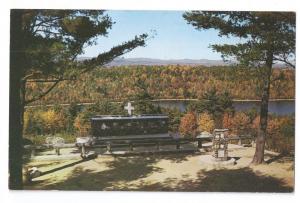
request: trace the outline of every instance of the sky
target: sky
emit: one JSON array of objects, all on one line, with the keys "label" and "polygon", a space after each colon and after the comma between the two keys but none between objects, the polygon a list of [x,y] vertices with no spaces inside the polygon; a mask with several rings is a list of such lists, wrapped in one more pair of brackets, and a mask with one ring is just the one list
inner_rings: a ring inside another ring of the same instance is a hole
[{"label": "sky", "polygon": [[183,11],[114,11],[106,11],[115,23],[109,31],[107,37],[100,37],[97,41],[97,45],[91,47],[87,47],[83,56],[90,57],[96,56],[103,51],[107,51],[112,47],[118,45],[123,42],[133,39],[137,35],[144,33],[152,35],[155,33],[154,37],[147,41],[145,47],[139,47],[124,55],[125,58],[140,58],[173,59],[200,59],[221,60],[221,56],[219,53],[213,52],[209,45],[212,44],[235,43],[240,40],[236,38],[219,37],[217,30],[197,30],[186,22],[182,16]]}]

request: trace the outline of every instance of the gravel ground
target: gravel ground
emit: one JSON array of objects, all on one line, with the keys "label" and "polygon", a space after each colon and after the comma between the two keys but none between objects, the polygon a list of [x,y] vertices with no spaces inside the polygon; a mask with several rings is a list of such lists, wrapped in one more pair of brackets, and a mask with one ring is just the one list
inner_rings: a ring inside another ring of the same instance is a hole
[{"label": "gravel ground", "polygon": [[29,160],[25,167],[36,167],[45,174],[35,179],[30,183],[26,183],[25,189],[32,190],[102,190],[109,191],[113,190],[122,191],[188,191],[211,192],[292,192],[294,187],[294,161],[293,157],[281,156],[274,152],[266,151],[265,156],[266,163],[262,165],[250,165],[254,152],[254,148],[250,147],[243,147],[229,144],[229,156],[234,159],[236,164],[216,164],[206,160],[211,160],[211,156],[209,152],[187,153],[175,153],[132,155],[123,156],[111,155],[100,155],[95,159],[86,161],[82,161],[76,149],[63,149],[59,158],[50,151],[43,152],[33,159]]}]

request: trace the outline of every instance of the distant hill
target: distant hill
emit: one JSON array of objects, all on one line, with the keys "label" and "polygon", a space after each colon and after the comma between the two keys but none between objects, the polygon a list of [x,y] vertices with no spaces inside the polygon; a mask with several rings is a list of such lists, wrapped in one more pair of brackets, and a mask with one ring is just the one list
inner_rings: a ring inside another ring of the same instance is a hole
[{"label": "distant hill", "polygon": [[[112,67],[114,66],[116,67],[121,66],[125,66],[144,65],[151,66],[172,65],[181,65],[196,66],[201,65],[209,67],[212,66],[223,66],[232,65],[235,63],[233,62],[224,62],[223,60],[219,60],[199,59],[163,59],[143,58],[125,58],[121,57],[123,58],[117,58],[115,59],[111,62],[104,66]],[[276,68],[282,68],[286,67],[285,65],[281,64],[274,64],[275,69]],[[85,60],[91,58],[89,57],[81,57],[77,59],[80,60]]]},{"label": "distant hill", "polygon": [[[143,58],[117,58],[110,63],[106,65],[110,67],[115,66],[121,66],[140,65],[184,65],[195,66],[199,65],[208,66],[219,66],[230,65],[230,63],[225,63],[224,61],[220,60],[199,59],[169,59],[165,60],[163,59]],[[88,59],[88,57],[81,57],[77,60],[84,60]]]},{"label": "distant hill", "polygon": [[134,65],[187,65],[194,66],[201,65],[208,66],[225,65],[229,65],[229,64],[224,62],[221,60],[215,60],[201,59],[197,60],[193,59],[173,59],[165,60],[161,59],[143,58],[118,58],[107,65],[109,66],[115,66]]}]

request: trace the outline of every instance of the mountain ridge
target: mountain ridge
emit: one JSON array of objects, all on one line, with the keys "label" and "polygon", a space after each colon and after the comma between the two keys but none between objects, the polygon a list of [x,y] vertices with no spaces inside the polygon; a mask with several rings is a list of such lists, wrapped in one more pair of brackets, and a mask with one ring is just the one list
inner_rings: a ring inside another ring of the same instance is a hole
[{"label": "mountain ridge", "polygon": [[[198,66],[200,65],[209,67],[214,66],[228,66],[233,65],[236,63],[232,61],[228,62],[224,62],[223,60],[202,59],[164,59],[148,58],[144,57],[130,58],[118,57],[120,58],[116,58],[112,61],[104,66],[109,67],[130,66],[139,65],[152,66],[156,66],[177,65]],[[273,65],[275,69],[276,68],[282,68],[287,67],[283,64],[278,63]],[[80,57],[76,60],[82,61],[80,60],[86,60],[91,58],[93,57]]]},{"label": "mountain ridge", "polygon": [[[195,66],[199,65],[210,66],[216,66],[214,65],[222,66],[231,65],[234,63],[228,63],[221,60],[200,59],[164,59],[146,58],[142,57],[136,58],[125,58],[121,57],[123,58],[117,58],[115,59],[111,62],[104,66],[112,67],[113,66],[117,66],[144,65],[186,65]],[[90,58],[92,57],[79,57],[78,60],[85,60]]]}]

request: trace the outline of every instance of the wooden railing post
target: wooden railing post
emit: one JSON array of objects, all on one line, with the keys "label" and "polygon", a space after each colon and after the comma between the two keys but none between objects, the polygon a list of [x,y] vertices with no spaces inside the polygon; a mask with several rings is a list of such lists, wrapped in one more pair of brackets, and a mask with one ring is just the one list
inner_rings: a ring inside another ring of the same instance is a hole
[{"label": "wooden railing post", "polygon": [[112,151],[111,147],[111,143],[109,142],[106,143],[107,151],[107,152],[111,153]]},{"label": "wooden railing post", "polygon": [[200,148],[202,148],[202,140],[198,139],[198,143],[197,147]]},{"label": "wooden railing post", "polygon": [[177,139],[176,141],[176,149],[179,150],[180,148],[180,143]]},{"label": "wooden railing post", "polygon": [[240,145],[241,147],[242,143],[242,138],[243,137],[239,136],[238,145]]},{"label": "wooden railing post", "polygon": [[133,151],[133,146],[132,142],[129,143],[130,151]]},{"label": "wooden railing post", "polygon": [[255,138],[253,136],[252,141],[251,143],[252,147],[257,147],[255,146],[256,142],[255,144]]},{"label": "wooden railing post", "polygon": [[84,157],[86,153],[85,145],[83,144],[82,143],[81,152],[81,156]]},{"label": "wooden railing post", "polygon": [[34,157],[36,154],[36,149],[34,145],[31,149],[31,157]]},{"label": "wooden railing post", "polygon": [[59,155],[60,155],[60,148],[59,147],[55,147],[56,154]]}]

